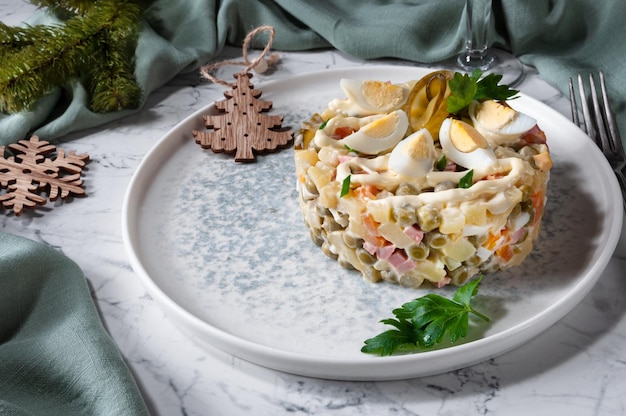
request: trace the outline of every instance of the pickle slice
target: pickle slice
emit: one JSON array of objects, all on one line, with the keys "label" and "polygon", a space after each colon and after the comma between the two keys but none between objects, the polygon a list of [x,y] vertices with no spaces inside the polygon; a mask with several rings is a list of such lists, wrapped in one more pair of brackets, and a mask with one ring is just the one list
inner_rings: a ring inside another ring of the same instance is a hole
[{"label": "pickle slice", "polygon": [[404,109],[409,117],[410,126],[413,132],[426,128],[431,134],[434,139],[438,140],[440,126],[443,121],[448,115],[446,100],[450,93],[448,82],[455,74],[451,71],[444,70],[432,72],[420,79],[414,86],[410,92]]}]

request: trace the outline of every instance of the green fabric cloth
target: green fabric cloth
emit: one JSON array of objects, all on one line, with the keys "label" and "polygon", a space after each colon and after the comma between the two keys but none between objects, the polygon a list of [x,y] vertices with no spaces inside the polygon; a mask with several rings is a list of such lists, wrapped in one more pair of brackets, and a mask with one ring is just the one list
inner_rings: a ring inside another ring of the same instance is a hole
[{"label": "green fabric cloth", "polygon": [[[354,56],[364,58],[398,58],[427,63],[441,61],[456,55],[462,49],[464,33],[460,25],[464,0],[400,0],[392,1],[356,0],[330,1],[280,0],[180,0],[176,1],[158,0],[146,14],[146,22],[137,46],[136,76],[144,92],[144,102],[150,93],[181,72],[196,71],[199,66],[216,57],[226,44],[240,45],[246,34],[255,27],[269,23],[277,30],[273,48],[280,50],[303,50],[332,47]],[[620,81],[626,73],[626,26],[622,21],[626,13],[626,2],[619,0],[493,0],[496,25],[494,36],[496,45],[511,51],[524,62],[537,68],[542,77],[566,93],[568,78],[578,72],[602,69],[606,74],[612,100],[622,130],[626,130],[626,84]],[[78,82],[64,87],[65,95],[58,90],[52,92],[31,111],[9,115],[0,115],[0,145],[14,142],[34,133],[47,141],[87,128],[98,126],[141,110],[129,110],[105,114],[95,114],[86,108],[86,92]],[[41,12],[33,23],[44,23],[51,18]]]},{"label": "green fabric cloth", "polygon": [[131,375],[113,342],[102,326],[82,272],[75,263],[49,246],[0,232],[0,415],[148,415],[147,410]]},{"label": "green fabric cloth", "polygon": [[[101,325],[82,272],[68,259],[53,249],[31,241],[0,233],[0,413],[12,415],[39,414],[140,415],[147,413],[136,386],[116,347]],[[463,35],[460,25],[464,0],[352,0],[330,1],[288,0],[158,0],[148,10],[136,51],[136,75],[146,97],[180,72],[196,71],[200,65],[217,56],[226,44],[240,45],[246,34],[258,25],[272,25],[276,30],[274,50],[303,50],[332,47],[354,56],[364,58],[398,58],[427,63],[440,61],[454,56],[462,49]],[[524,62],[537,68],[541,76],[566,93],[568,78],[580,71],[604,69],[621,130],[626,132],[626,84],[622,80],[626,74],[626,23],[626,3],[622,0],[494,0],[496,45],[511,51]],[[51,92],[29,112],[0,116],[0,145],[5,145],[35,134],[47,141],[133,114],[142,109],[95,115],[86,108],[86,91],[76,82]],[[40,11],[31,23],[43,23],[54,20]]]}]

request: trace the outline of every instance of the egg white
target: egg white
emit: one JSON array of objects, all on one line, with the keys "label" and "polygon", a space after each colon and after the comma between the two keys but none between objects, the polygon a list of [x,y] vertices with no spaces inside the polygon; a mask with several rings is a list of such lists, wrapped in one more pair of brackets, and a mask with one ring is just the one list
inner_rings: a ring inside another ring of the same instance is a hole
[{"label": "egg white", "polygon": [[[472,151],[466,152],[459,149],[455,146],[452,134],[455,134],[452,129],[454,123],[462,123],[463,129],[475,134],[481,135],[475,128],[462,121],[448,118],[442,123],[439,134],[439,138],[442,149],[447,159],[452,161],[457,164],[468,169],[489,167],[496,162],[497,158],[490,146],[478,147]],[[456,138],[457,140],[463,138]],[[457,134],[459,134],[457,129]]]},{"label": "egg white", "polygon": [[[340,85],[344,93],[349,100],[367,112],[378,113],[385,113],[399,109],[406,101],[409,91],[406,87],[396,84],[391,84],[386,87],[382,81],[365,81],[350,79],[340,79]],[[377,83],[381,84],[379,88],[373,88],[370,92],[371,96],[367,96],[364,91],[365,83]]]},{"label": "egg white", "polygon": [[399,174],[412,177],[422,177],[433,170],[436,155],[433,138],[427,129],[420,129],[399,142],[392,151],[389,157],[388,165],[390,169]]},{"label": "egg white", "polygon": [[535,119],[525,114],[499,103],[492,101],[481,103],[477,101],[473,101],[470,105],[468,111],[474,127],[484,136],[491,145],[502,145],[513,142],[518,139],[521,135],[532,129],[538,123]]},{"label": "egg white", "polygon": [[[341,143],[355,150],[365,154],[374,155],[384,152],[391,149],[399,143],[405,135],[409,126],[408,118],[405,112],[401,110],[397,110],[378,118],[363,126],[358,130],[342,139]],[[387,134],[380,135],[381,132]]]}]

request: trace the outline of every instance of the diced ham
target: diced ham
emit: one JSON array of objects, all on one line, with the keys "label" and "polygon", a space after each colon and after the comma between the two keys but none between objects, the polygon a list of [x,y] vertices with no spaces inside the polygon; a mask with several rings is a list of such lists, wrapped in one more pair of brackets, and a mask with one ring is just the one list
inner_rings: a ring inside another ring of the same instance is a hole
[{"label": "diced ham", "polygon": [[388,260],[391,265],[395,268],[397,272],[401,274],[406,272],[412,269],[416,266],[416,263],[407,257],[403,250],[395,250]]},{"label": "diced ham", "polygon": [[413,225],[407,227],[403,230],[405,234],[418,244],[421,242],[424,236],[424,232],[421,230],[417,224],[413,224]]},{"label": "diced ham", "polygon": [[448,160],[446,163],[446,165],[444,171],[449,172],[455,172],[457,168],[457,167],[456,163]]},{"label": "diced ham", "polygon": [[451,278],[447,277],[444,277],[441,281],[437,282],[437,287],[440,288],[441,288],[447,285],[451,282]]},{"label": "diced ham", "polygon": [[345,155],[338,155],[338,162],[340,163],[344,163],[349,161],[355,158],[355,156]]},{"label": "diced ham", "polygon": [[510,239],[509,244],[514,244],[521,238],[524,233],[524,230],[526,230],[522,227],[510,235]]},{"label": "diced ham", "polygon": [[381,247],[378,247],[376,253],[377,257],[382,260],[389,260],[389,262],[392,255],[393,255],[396,249],[396,248],[393,244],[389,244]]},{"label": "diced ham", "polygon": [[368,241],[365,241],[363,244],[363,248],[369,253],[372,255],[376,255],[378,247],[378,246],[375,245]]},{"label": "diced ham", "polygon": [[535,125],[534,127],[520,137],[525,143],[530,144],[546,144],[547,141],[545,133],[540,129],[538,125]]}]

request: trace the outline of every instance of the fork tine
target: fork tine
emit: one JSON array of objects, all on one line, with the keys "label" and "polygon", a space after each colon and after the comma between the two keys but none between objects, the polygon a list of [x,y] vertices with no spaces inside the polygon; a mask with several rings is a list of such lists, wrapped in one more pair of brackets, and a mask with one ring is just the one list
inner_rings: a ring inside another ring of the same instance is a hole
[{"label": "fork tine", "polygon": [[572,77],[569,81],[570,97],[572,112],[572,120],[593,140],[603,153],[616,175],[621,190],[624,209],[626,209],[626,158],[616,122],[610,107],[605,80],[604,73],[599,71],[600,87],[602,94],[602,107],[600,104],[593,74],[589,73],[589,82],[591,101],[593,108],[593,113],[590,112],[590,104],[586,94],[582,74],[577,75],[578,86],[584,124],[578,118],[578,110],[576,102]]},{"label": "fork tine", "polygon": [[[591,93],[593,109],[596,122],[596,134],[597,132],[596,141],[600,138],[600,142],[603,149],[612,150],[613,148],[609,140],[607,133],[605,116],[604,116],[600,105],[596,88],[595,80],[591,72],[589,75],[589,81]],[[606,106],[606,101],[604,101],[604,105]]]},{"label": "fork tine", "polygon": [[578,82],[579,92],[583,116],[584,124],[584,131],[591,137],[599,144],[595,132],[592,121],[588,103],[585,94],[585,89],[583,81],[582,74],[579,73],[577,78]]},{"label": "fork tine", "polygon": [[620,135],[617,128],[617,124],[612,111],[608,97],[605,80],[605,77],[603,71],[599,72],[601,90],[604,108],[604,113],[606,117],[606,121],[610,132],[610,142],[612,146],[612,150],[618,153],[623,153],[623,147]]},{"label": "fork tine", "polygon": [[573,83],[573,81],[571,77],[569,79],[569,91],[571,108],[572,120],[579,128],[580,126],[579,113],[576,101]]}]

